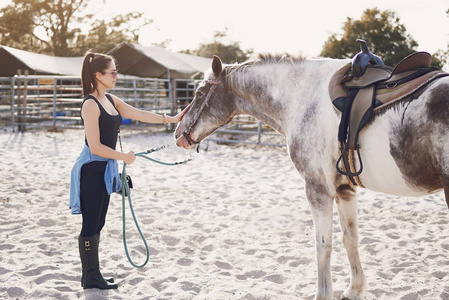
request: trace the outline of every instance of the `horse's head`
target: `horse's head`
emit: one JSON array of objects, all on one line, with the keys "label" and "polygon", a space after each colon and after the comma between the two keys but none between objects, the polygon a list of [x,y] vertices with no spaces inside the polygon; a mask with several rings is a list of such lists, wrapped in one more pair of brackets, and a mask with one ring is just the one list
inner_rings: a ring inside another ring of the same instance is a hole
[{"label": "horse's head", "polygon": [[208,136],[218,128],[230,122],[235,114],[235,103],[231,100],[235,97],[230,93],[226,87],[226,80],[222,62],[217,56],[214,56],[212,63],[212,72],[206,73],[205,79],[201,82],[196,91],[193,99],[181,121],[178,125],[175,132],[175,137],[177,141],[177,146],[187,149],[192,149],[201,141]]}]

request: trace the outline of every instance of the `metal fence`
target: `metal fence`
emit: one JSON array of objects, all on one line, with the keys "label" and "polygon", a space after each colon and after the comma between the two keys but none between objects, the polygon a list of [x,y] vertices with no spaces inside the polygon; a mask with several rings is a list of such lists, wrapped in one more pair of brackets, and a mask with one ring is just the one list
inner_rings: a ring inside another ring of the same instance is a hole
[{"label": "metal fence", "polygon": [[[82,99],[81,79],[77,77],[64,76],[19,75],[12,77],[0,78],[0,119],[4,125],[7,119],[14,128],[21,132],[35,128],[47,128],[52,129],[81,127],[80,106]],[[199,81],[178,79],[172,80],[163,79],[129,78],[118,78],[114,89],[109,90],[126,102],[140,109],[161,113],[175,114],[187,106],[193,98],[194,92]],[[244,115],[235,117],[232,122],[218,129],[208,140],[225,143],[239,143],[281,146],[285,146],[284,139],[270,128],[251,116]],[[132,124],[139,125],[140,122],[124,119],[122,124]]]},{"label": "metal fence", "polygon": [[12,90],[12,78],[10,77],[0,77],[0,126],[2,125],[6,125],[11,123],[11,100],[13,91]]},{"label": "metal fence", "polygon": [[64,127],[67,125],[75,125],[79,123],[79,106],[81,95],[80,79],[76,77],[66,77],[32,76],[20,75],[12,78],[11,115],[13,128],[17,127],[18,130],[22,132],[35,127],[54,127],[59,126]]},{"label": "metal fence", "polygon": [[[80,108],[82,97],[81,79],[77,77],[63,76],[51,76],[19,75],[11,78],[8,86],[8,82],[5,78],[0,87],[0,99],[3,112],[7,104],[10,111],[12,127],[22,132],[29,129],[50,127],[54,128],[81,127]],[[115,88],[110,91],[126,102],[138,108],[145,110],[151,110],[157,113],[175,113],[177,108],[172,96],[170,80],[157,79],[125,78],[117,80]],[[124,119],[123,124],[130,124],[131,120]]]}]

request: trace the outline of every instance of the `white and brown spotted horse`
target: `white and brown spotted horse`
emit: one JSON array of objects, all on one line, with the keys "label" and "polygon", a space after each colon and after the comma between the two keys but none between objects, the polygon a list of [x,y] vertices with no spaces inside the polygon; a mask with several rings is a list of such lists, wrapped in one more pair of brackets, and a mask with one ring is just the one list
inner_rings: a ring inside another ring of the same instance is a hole
[{"label": "white and brown spotted horse", "polygon": [[[214,57],[211,70],[199,86],[191,106],[176,129],[175,136],[178,146],[190,149],[221,126],[230,122],[233,117],[240,114],[250,114],[275,129],[286,138],[289,154],[294,165],[305,181],[306,194],[314,221],[318,274],[316,299],[333,299],[330,259],[331,255],[333,212],[334,199],[337,206],[343,234],[343,240],[351,267],[350,285],[342,295],[343,299],[363,299],[366,286],[366,282],[359,256],[356,188],[351,185],[347,177],[339,174],[336,169],[336,162],[339,156],[337,136],[341,113],[333,107],[328,91],[328,84],[334,73],[350,61],[333,59],[309,59],[298,57],[259,54],[256,58],[241,64],[223,65],[219,57]],[[447,202],[449,197],[449,77],[441,77],[377,115],[360,133],[359,138],[361,156],[364,164],[364,172],[359,176],[365,187],[371,190],[399,196],[420,196],[444,190]]]}]

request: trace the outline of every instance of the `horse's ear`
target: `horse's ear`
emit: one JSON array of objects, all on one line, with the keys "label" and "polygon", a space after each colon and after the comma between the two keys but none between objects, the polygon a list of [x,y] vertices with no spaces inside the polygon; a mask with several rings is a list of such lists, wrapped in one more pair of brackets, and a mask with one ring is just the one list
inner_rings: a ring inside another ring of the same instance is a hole
[{"label": "horse's ear", "polygon": [[222,65],[222,61],[221,60],[218,56],[214,55],[213,57],[212,64],[212,68],[215,78],[218,79],[218,78],[221,74],[223,69]]}]

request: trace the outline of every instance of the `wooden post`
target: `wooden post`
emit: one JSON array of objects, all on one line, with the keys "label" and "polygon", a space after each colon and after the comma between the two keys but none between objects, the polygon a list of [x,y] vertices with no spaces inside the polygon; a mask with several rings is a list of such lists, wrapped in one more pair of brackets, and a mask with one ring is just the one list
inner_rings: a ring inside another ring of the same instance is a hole
[{"label": "wooden post", "polygon": [[58,131],[56,125],[56,106],[57,88],[57,80],[54,80],[53,83],[53,124],[52,131],[56,132]]},{"label": "wooden post", "polygon": [[23,118],[21,117],[23,113],[22,109],[21,90],[21,80],[20,76],[22,75],[22,71],[23,70],[19,69],[17,71],[17,77],[18,75],[17,82],[17,105],[18,123],[18,131],[21,132],[22,132],[22,126]]},{"label": "wooden post", "polygon": [[[176,93],[177,87],[177,83],[176,79],[169,79],[171,84],[171,90],[170,90],[172,102],[170,112],[171,115],[176,115],[178,110],[177,107],[177,97]],[[175,124],[170,124],[170,131],[173,131],[175,126]]]},{"label": "wooden post", "polygon": [[20,132],[25,132],[26,130],[27,117],[29,114],[27,110],[27,96],[28,80],[27,76],[29,75],[29,70],[25,70],[24,73],[25,78],[24,81],[24,86],[22,102],[23,108],[23,112],[24,118],[23,123],[26,123],[22,125],[22,131]]}]

